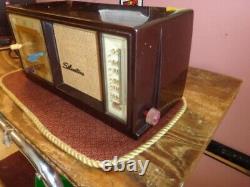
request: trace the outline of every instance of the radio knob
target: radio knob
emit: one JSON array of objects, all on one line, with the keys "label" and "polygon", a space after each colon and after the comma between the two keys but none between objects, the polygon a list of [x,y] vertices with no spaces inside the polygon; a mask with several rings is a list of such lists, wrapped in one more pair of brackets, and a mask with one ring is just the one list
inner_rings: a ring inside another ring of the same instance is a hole
[{"label": "radio knob", "polygon": [[151,108],[150,110],[146,112],[146,123],[147,123],[154,126],[158,124],[160,120],[161,115],[159,110],[158,110],[155,108]]}]

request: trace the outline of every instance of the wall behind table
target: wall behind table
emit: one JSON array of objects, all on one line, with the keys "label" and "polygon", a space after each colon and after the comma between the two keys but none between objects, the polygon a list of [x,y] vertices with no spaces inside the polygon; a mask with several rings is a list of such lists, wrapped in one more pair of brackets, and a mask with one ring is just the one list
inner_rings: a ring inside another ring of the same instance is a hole
[{"label": "wall behind table", "polygon": [[[194,33],[190,64],[193,66],[237,77],[244,81],[239,94],[236,100],[226,116],[214,137],[218,141],[245,153],[250,155],[250,147],[247,142],[250,142],[250,114],[249,110],[250,102],[250,30],[250,0],[219,0],[200,1],[198,0],[145,0],[143,5],[160,6],[174,6],[194,9],[195,13]],[[118,0],[84,0],[92,2],[118,3]],[[37,0],[40,1],[51,1],[49,0]]]}]

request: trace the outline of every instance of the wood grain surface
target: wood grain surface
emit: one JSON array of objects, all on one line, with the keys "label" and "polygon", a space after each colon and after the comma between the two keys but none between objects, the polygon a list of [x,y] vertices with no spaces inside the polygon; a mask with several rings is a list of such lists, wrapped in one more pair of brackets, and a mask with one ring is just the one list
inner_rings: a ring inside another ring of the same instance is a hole
[{"label": "wood grain surface", "polygon": [[[139,155],[136,159],[151,160],[148,169],[144,176],[140,176],[136,173],[124,172],[120,173],[116,172],[110,172],[106,173],[99,169],[90,168],[82,164],[56,147],[41,135],[29,119],[1,89],[0,92],[0,111],[5,114],[8,119],[13,123],[18,131],[25,136],[28,141],[43,155],[45,159],[49,162],[61,173],[67,177],[77,186],[100,187],[109,187],[113,186],[120,187],[126,187],[124,186],[135,187],[145,186],[152,187],[162,187],[166,186],[173,187],[181,186],[185,180],[185,177],[190,173],[204,151],[214,133],[237,94],[241,83],[241,81],[234,78],[194,68],[190,68],[189,70],[185,93],[188,105],[188,110],[178,122],[164,137],[148,150]],[[0,76],[14,69],[14,67],[6,63],[9,59],[5,59],[5,56],[0,52]]]}]

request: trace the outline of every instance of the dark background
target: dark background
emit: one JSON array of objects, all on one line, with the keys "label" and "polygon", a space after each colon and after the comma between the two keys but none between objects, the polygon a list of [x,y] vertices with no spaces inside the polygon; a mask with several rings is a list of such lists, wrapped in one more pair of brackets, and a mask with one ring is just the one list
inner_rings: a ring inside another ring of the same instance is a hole
[{"label": "dark background", "polygon": [[[10,35],[10,30],[6,14],[5,7],[5,2],[8,0],[0,0],[0,36],[3,36]],[[35,0],[9,0],[8,2],[12,4],[21,3],[19,4],[24,4],[28,3],[35,2]]]}]

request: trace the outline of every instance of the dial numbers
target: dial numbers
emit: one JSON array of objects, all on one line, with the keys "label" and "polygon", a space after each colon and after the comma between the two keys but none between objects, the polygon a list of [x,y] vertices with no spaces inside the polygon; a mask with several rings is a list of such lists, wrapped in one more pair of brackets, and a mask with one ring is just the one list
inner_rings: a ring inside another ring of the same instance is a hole
[{"label": "dial numbers", "polygon": [[111,35],[107,34],[102,34],[102,38],[104,46],[103,45],[104,52],[103,50],[104,58],[105,79],[106,93],[106,108],[107,112],[114,116],[126,122],[127,114],[127,41],[125,38]]}]

